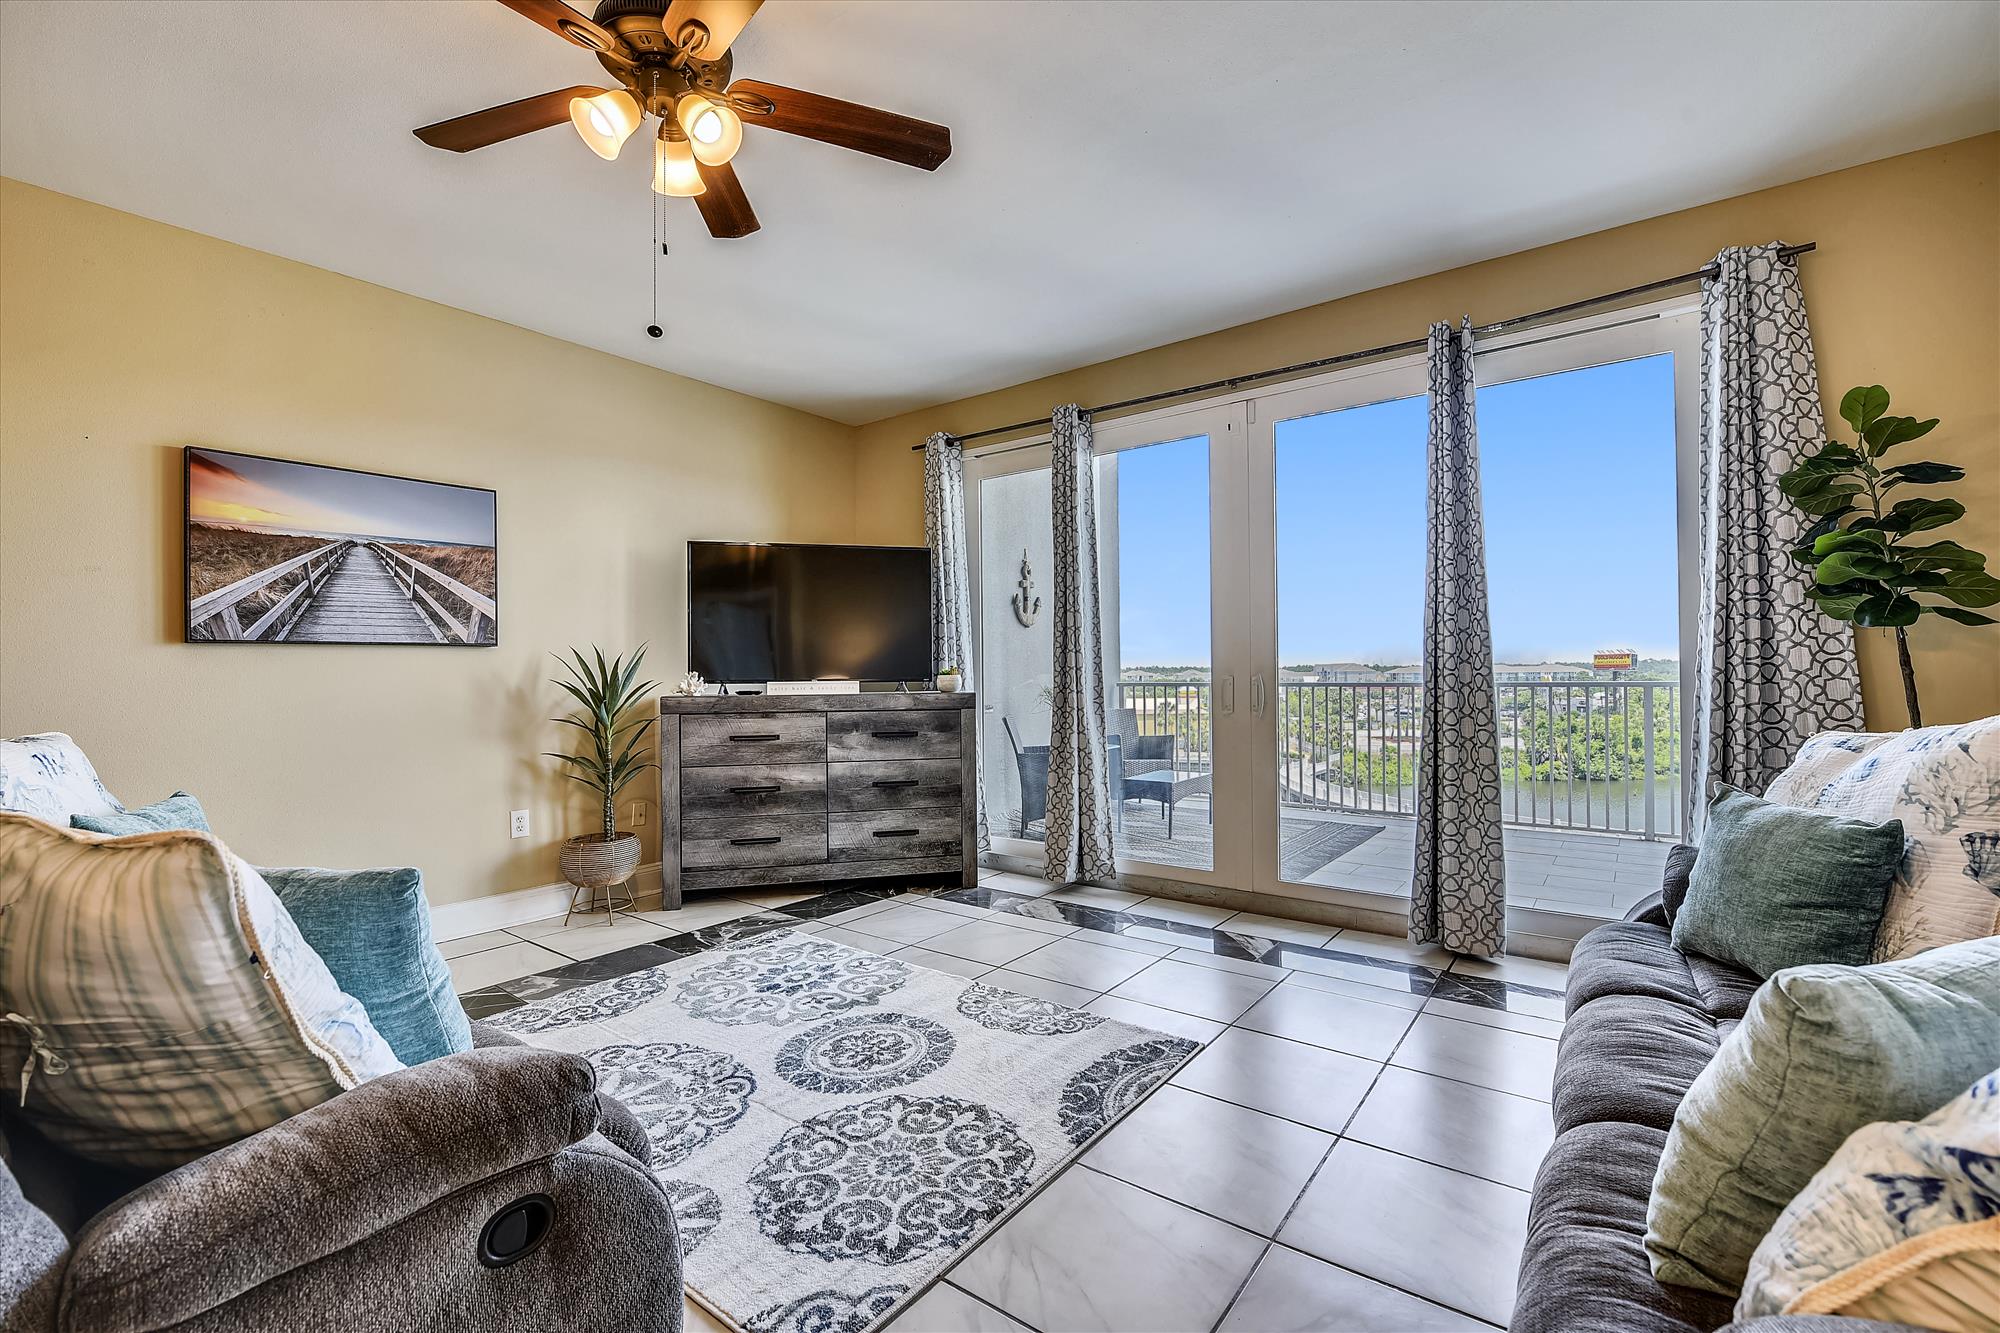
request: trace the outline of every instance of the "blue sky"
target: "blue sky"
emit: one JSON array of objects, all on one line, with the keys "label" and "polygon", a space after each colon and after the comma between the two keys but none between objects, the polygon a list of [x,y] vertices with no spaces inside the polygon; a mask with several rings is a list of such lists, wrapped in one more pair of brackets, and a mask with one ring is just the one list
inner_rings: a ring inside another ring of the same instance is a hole
[{"label": "blue sky", "polygon": [[[1506,661],[1572,660],[1600,649],[1635,648],[1644,656],[1677,656],[1677,577],[1672,360],[1661,355],[1482,388],[1477,402],[1495,655]],[[1419,396],[1278,423],[1276,471],[1281,662],[1413,662],[1420,647],[1425,523],[1425,398]],[[1120,629],[1123,665],[1199,664],[1208,661],[1208,445],[1199,438],[1119,454]]]}]

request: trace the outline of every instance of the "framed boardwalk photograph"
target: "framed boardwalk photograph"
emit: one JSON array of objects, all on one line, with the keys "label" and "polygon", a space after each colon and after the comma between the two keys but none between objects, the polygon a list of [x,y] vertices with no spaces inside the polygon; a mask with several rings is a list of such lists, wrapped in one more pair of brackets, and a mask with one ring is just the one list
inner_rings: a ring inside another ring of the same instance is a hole
[{"label": "framed boardwalk photograph", "polygon": [[190,642],[493,645],[498,642],[496,493],[490,490],[191,446],[185,453],[186,640]]}]

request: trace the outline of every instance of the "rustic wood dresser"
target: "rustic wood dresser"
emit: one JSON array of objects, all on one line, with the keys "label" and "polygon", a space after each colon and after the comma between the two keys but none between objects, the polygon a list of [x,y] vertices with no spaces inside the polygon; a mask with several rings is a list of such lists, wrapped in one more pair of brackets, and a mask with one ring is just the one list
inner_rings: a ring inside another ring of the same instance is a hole
[{"label": "rustic wood dresser", "polygon": [[664,696],[659,703],[660,800],[663,906],[677,909],[685,891],[897,876],[956,874],[966,887],[977,885],[976,790],[976,707],[973,693],[873,693],[869,694]]}]

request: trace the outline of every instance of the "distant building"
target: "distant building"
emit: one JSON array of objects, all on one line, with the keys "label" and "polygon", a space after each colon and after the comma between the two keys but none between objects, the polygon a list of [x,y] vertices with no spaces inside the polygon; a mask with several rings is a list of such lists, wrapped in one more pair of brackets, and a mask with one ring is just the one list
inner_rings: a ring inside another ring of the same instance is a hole
[{"label": "distant building", "polygon": [[1495,679],[1497,683],[1517,683],[1587,681],[1595,678],[1591,665],[1578,663],[1495,663]]}]

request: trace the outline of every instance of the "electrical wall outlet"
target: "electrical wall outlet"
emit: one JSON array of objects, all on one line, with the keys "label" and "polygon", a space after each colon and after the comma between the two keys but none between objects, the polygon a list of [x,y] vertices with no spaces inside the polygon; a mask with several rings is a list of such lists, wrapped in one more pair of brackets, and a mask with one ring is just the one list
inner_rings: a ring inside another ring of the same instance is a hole
[{"label": "electrical wall outlet", "polygon": [[643,827],[647,824],[648,810],[646,802],[642,801],[632,801],[631,806],[630,824],[635,828]]},{"label": "electrical wall outlet", "polygon": [[530,812],[525,809],[511,811],[510,837],[516,839],[524,838],[530,836]]}]

